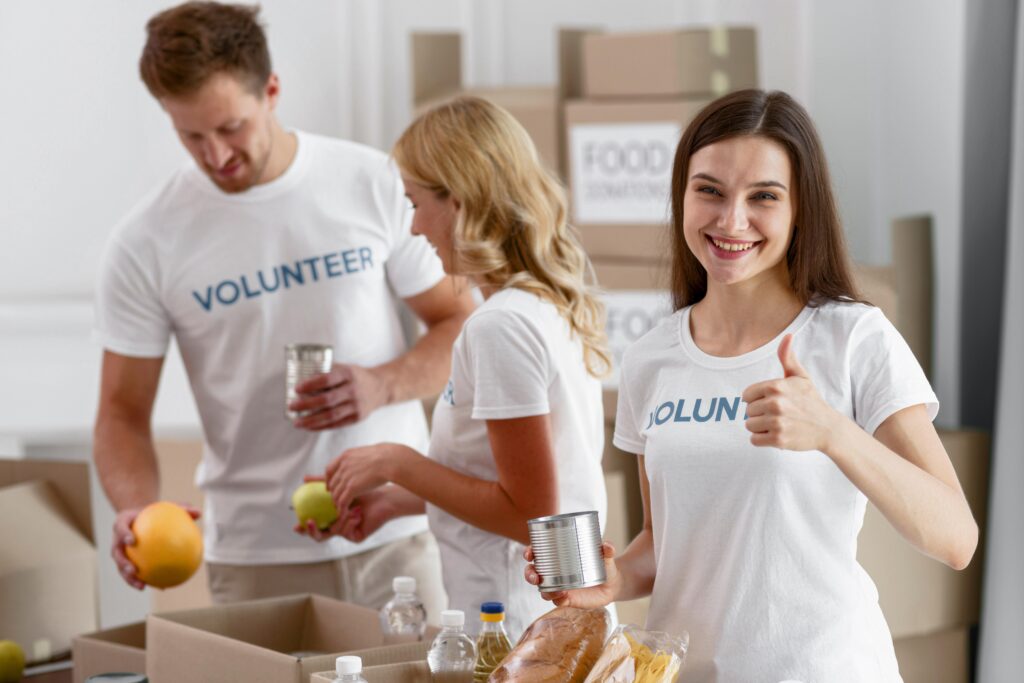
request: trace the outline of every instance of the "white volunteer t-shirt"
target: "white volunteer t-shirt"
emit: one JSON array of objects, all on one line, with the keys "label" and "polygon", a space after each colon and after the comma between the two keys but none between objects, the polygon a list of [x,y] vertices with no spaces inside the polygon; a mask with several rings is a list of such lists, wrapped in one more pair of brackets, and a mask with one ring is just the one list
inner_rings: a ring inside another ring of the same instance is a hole
[{"label": "white volunteer t-shirt", "polygon": [[358,424],[321,433],[296,429],[285,416],[285,344],[299,342],[333,344],[335,361],[370,366],[390,361],[406,350],[392,294],[405,298],[422,292],[439,283],[444,272],[426,241],[409,233],[410,214],[400,179],[384,153],[356,144],[298,132],[298,154],[282,177],[239,194],[224,194],[192,164],[176,173],[166,185],[136,208],[112,235],[102,268],[97,303],[96,336],[105,349],[128,356],[162,357],[173,333],[187,370],[203,427],[207,447],[196,478],[206,495],[205,556],[208,561],[241,564],[313,562],[361,552],[427,529],[423,515],[394,521],[359,546],[337,537],[322,545],[294,533],[290,496],[305,474],[321,474],[330,460],[347,448],[393,440],[421,449],[429,443],[425,420],[419,401],[383,407]]},{"label": "white volunteer t-shirt", "polygon": [[794,333],[793,350],[826,402],[872,434],[887,417],[906,407],[924,403],[932,419],[938,411],[937,398],[904,340],[878,309],[860,304],[830,302],[804,309],[779,337],[761,348],[736,357],[716,357],[703,353],[692,340],[688,307],[672,315],[628,349],[623,364],[614,445],[644,457],[649,484],[657,572],[647,627],[672,633],[690,631],[690,646],[685,671],[687,681],[721,683],[759,681],[900,682],[890,633],[879,606],[875,585],[856,560],[856,547],[867,499],[822,452],[797,452],[751,446],[741,394],[751,384],[784,376],[776,351],[784,335]]},{"label": "white volunteer t-shirt", "polygon": [[[607,506],[601,462],[604,438],[600,381],[586,372],[581,343],[570,335],[570,326],[553,305],[526,291],[510,288],[495,293],[470,316],[454,345],[451,379],[434,409],[429,457],[468,476],[495,481],[499,478],[487,434],[486,421],[550,414],[558,477],[559,513],[597,509],[603,526]],[[428,505],[429,525],[441,548],[443,577],[451,608],[466,611],[468,631],[477,633],[480,603],[499,600],[506,605],[506,628],[514,642],[534,619],[553,608],[524,578],[523,545],[473,526],[432,505]]]}]

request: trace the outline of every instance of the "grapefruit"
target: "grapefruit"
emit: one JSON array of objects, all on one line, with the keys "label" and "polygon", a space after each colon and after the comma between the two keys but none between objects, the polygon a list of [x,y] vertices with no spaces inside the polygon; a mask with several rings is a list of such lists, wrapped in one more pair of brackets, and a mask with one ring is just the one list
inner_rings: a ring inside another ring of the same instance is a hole
[{"label": "grapefruit", "polygon": [[131,526],[136,542],[134,546],[126,546],[125,552],[136,568],[139,579],[149,585],[159,588],[167,588],[183,583],[198,569],[202,559],[203,545],[201,533],[195,522],[185,509],[171,502],[161,501],[149,505],[140,512]]}]

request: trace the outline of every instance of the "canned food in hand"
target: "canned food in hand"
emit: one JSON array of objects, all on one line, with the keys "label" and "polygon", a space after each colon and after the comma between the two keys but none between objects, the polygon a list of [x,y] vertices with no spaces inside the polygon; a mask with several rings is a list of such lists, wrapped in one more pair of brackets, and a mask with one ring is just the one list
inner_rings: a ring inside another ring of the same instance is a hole
[{"label": "canned food in hand", "polygon": [[292,411],[288,407],[298,396],[295,390],[296,386],[306,380],[317,375],[329,372],[333,361],[333,350],[330,345],[304,343],[300,344],[290,344],[285,347],[286,367],[285,379],[286,383],[286,396],[285,415],[290,420],[305,416],[313,411]]}]

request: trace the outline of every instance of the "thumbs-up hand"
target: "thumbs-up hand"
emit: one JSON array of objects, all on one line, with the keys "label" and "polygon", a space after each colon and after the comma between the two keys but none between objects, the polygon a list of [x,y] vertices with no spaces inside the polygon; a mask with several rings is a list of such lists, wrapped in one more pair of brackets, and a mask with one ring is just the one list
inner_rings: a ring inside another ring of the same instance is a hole
[{"label": "thumbs-up hand", "polygon": [[812,450],[825,451],[837,420],[843,417],[823,400],[808,373],[799,362],[792,348],[793,337],[791,333],[785,337],[779,346],[778,353],[784,377],[753,384],[744,391],[742,399],[747,405],[747,418],[745,426],[752,433],[751,444],[758,446],[769,446],[787,450],[800,451]]}]

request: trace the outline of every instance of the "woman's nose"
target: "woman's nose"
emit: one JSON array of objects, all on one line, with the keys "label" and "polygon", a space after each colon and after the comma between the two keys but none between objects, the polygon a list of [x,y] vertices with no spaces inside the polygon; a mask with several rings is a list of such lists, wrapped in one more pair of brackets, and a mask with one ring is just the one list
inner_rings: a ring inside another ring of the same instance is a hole
[{"label": "woman's nose", "polygon": [[722,210],[718,218],[717,227],[724,231],[741,231],[749,228],[749,223],[745,205],[741,202],[732,202],[723,206]]}]

